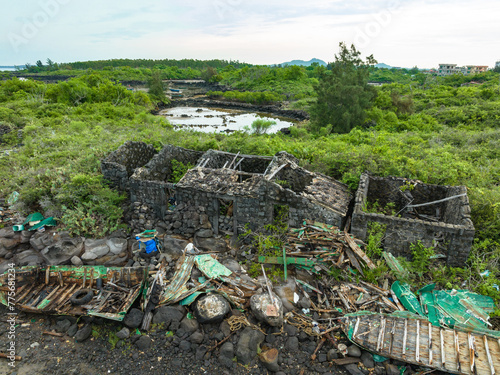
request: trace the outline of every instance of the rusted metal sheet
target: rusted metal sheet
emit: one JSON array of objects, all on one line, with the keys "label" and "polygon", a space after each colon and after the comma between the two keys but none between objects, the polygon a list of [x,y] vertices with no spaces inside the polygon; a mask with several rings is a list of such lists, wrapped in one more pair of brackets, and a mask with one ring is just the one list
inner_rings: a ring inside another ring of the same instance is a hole
[{"label": "rusted metal sheet", "polygon": [[230,270],[215,259],[209,254],[203,254],[201,255],[195,256],[195,261],[198,268],[206,277],[214,279],[219,278],[223,276],[230,276],[233,272]]},{"label": "rusted metal sheet", "polygon": [[186,284],[190,276],[195,260],[195,256],[186,256],[181,264],[179,268],[176,272],[173,277],[173,281],[169,285],[165,287],[161,295],[158,305],[170,304],[188,291]]}]

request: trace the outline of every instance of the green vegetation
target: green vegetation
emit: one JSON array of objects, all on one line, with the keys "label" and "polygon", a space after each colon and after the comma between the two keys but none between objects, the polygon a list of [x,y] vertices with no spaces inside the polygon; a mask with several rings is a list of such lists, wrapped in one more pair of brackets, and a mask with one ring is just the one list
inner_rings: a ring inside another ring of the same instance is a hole
[{"label": "green vegetation", "polygon": [[194,166],[190,163],[185,164],[181,162],[174,159],[173,159],[171,163],[172,165],[172,173],[169,182],[175,183],[179,182],[189,169],[193,168]]},{"label": "green vegetation", "polygon": [[[268,224],[261,230],[251,231],[248,227],[244,234],[240,235],[240,239],[249,239],[252,248],[256,249],[257,256],[269,256],[273,257],[282,256],[282,251],[286,234],[288,230],[288,226],[289,206],[276,205],[274,208],[274,220],[273,224]],[[274,265],[266,265],[266,275],[274,282],[279,282],[284,275],[283,267]],[[249,267],[249,275],[256,278],[262,274],[262,268],[260,263],[254,262]]]},{"label": "green vegetation", "polygon": [[162,80],[161,76],[160,71],[156,70],[153,70],[151,76],[151,77],[148,82],[149,94],[150,95],[158,101],[160,101],[165,103],[169,102],[165,95],[164,90],[165,89]]},{"label": "green vegetation", "polygon": [[334,133],[347,133],[354,127],[364,123],[366,116],[366,110],[370,108],[377,93],[373,86],[368,85],[369,72],[368,66],[376,63],[372,55],[368,57],[365,64],[360,57],[360,53],[352,44],[349,50],[344,43],[340,43],[340,49],[339,56],[335,55],[335,61],[332,65],[331,70],[323,72],[318,83],[315,87],[317,101],[311,106],[311,120],[316,130],[325,130],[325,134]]},{"label": "green vegetation", "polygon": [[[473,76],[438,77],[412,69],[380,69],[368,67],[368,80],[389,83],[373,89],[378,92],[364,118],[349,123],[350,131],[343,134],[331,133],[315,119],[290,129],[291,135],[236,132],[229,135],[172,130],[166,119],[149,114],[157,100],[142,92],[132,92],[114,81],[122,79],[148,81],[152,76],[152,69],[159,72],[160,78],[198,78],[210,66],[217,71],[216,79],[233,90],[215,95],[230,100],[273,102],[284,99],[284,107],[308,110],[318,102],[314,88],[323,76],[332,74],[335,64],[326,67],[276,67],[198,63],[138,64],[120,60],[69,65],[43,63],[43,75],[76,75],[66,82],[45,84],[31,80],[6,79],[0,82],[0,129],[9,131],[0,137],[0,197],[6,198],[14,191],[21,193],[16,208],[27,214],[34,211],[59,218],[62,225],[76,234],[93,236],[105,234],[121,225],[123,197],[108,187],[100,172],[100,160],[127,140],[144,141],[158,148],[167,143],[202,151],[210,149],[251,154],[270,155],[283,150],[295,155],[306,168],[324,173],[345,183],[356,190],[361,172],[367,171],[377,176],[399,176],[433,184],[467,186],[476,233],[475,241],[467,266],[459,269],[442,266],[439,260],[431,260],[421,280],[432,279],[442,286],[465,287],[500,299],[494,285],[499,284],[500,228],[500,99],[499,74],[491,71]],[[381,238],[374,237],[369,251],[376,259]],[[274,245],[261,239],[261,247],[271,249]],[[377,208],[391,214],[391,207]],[[376,280],[380,270],[371,276]],[[487,270],[488,276],[479,276]]]},{"label": "green vegetation", "polygon": [[279,101],[283,98],[281,96],[275,93],[267,92],[251,92],[229,91],[224,92],[218,91],[208,91],[207,96],[213,99],[222,99],[230,101],[251,103],[254,104],[270,104]]},{"label": "green vegetation", "polygon": [[271,126],[276,125],[276,121],[263,119],[264,118],[259,118],[255,120],[254,120],[251,125],[251,130],[253,134],[257,135],[266,134],[268,130],[269,130]]}]

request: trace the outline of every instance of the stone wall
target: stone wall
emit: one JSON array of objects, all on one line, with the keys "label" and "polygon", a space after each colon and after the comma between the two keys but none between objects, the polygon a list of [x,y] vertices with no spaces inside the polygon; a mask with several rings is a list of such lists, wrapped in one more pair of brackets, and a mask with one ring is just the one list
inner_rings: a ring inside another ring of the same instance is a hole
[{"label": "stone wall", "polygon": [[101,170],[105,179],[109,181],[111,185],[121,190],[128,190],[128,178],[133,174],[135,169],[144,165],[157,153],[154,147],[143,142],[138,142],[128,141],[121,146],[115,151],[109,154],[106,158],[101,161]]},{"label": "stone wall", "polygon": [[234,160],[233,168],[243,158],[241,162],[238,166],[238,170],[250,173],[264,173],[269,164],[273,158],[271,157],[251,155],[241,155],[214,150],[210,150],[203,154],[203,160],[209,159],[204,166],[207,168],[217,169],[225,166],[228,167]]},{"label": "stone wall", "polygon": [[[356,196],[351,228],[351,233],[362,240],[366,240],[369,222],[376,222],[386,225],[386,229],[382,245],[384,249],[396,255],[411,258],[410,245],[421,241],[425,247],[436,246],[436,253],[445,255],[449,266],[463,266],[468,257],[472,244],[475,230],[470,217],[469,197],[465,196],[434,205],[418,207],[418,213],[423,214],[434,215],[439,214],[440,220],[434,221],[408,217],[404,209],[401,217],[365,212],[366,203],[378,200],[386,204],[392,202],[396,203],[396,207],[402,209],[405,198],[401,198],[401,192],[397,192],[399,186],[414,184],[415,181],[392,177],[388,179],[373,177],[363,173]],[[430,185],[417,182],[411,193],[414,199],[412,204],[416,204],[434,201],[466,192],[466,188],[462,186],[457,187]],[[425,196],[426,191],[429,195]]]},{"label": "stone wall", "polygon": [[133,175],[134,179],[153,181],[168,182],[172,175],[172,160],[176,160],[186,165],[191,164],[192,166],[196,165],[197,161],[204,154],[202,152],[186,149],[168,144],[157,154],[146,163],[139,166]]}]

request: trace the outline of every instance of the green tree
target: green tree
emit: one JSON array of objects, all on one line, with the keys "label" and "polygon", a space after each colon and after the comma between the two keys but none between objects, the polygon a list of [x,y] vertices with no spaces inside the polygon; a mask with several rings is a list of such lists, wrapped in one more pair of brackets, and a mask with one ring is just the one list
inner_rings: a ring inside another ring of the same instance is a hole
[{"label": "green tree", "polygon": [[316,102],[311,106],[311,120],[314,129],[319,130],[325,127],[328,132],[341,133],[347,133],[357,125],[362,125],[366,116],[366,110],[370,108],[373,100],[376,96],[376,89],[368,84],[369,66],[377,63],[371,54],[364,63],[360,57],[360,53],[352,44],[349,50],[344,42],[340,42],[340,53],[335,56],[335,62],[330,63],[331,71],[322,71],[318,83],[315,87],[317,98]]},{"label": "green tree", "polygon": [[149,81],[148,82],[148,86],[149,90],[148,92],[153,98],[153,99],[164,102],[168,102],[164,92],[164,87],[162,79],[160,70],[152,70],[151,77]]}]

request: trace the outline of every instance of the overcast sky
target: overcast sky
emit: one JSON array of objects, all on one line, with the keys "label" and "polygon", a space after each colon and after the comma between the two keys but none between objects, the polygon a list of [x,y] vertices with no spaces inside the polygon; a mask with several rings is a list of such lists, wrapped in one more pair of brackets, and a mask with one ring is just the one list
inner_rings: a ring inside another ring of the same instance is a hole
[{"label": "overcast sky", "polygon": [[0,0],[0,65],[19,65],[49,58],[57,62],[67,62],[119,58],[178,59],[186,58],[203,59],[229,59],[256,64],[274,64],[296,59],[308,60],[314,57],[330,62],[338,51],[339,42],[354,43],[363,56],[373,54],[376,59],[392,66],[430,68],[442,63],[472,64],[493,66],[500,57],[500,0],[350,0],[162,0],[28,0],[16,1]]}]

